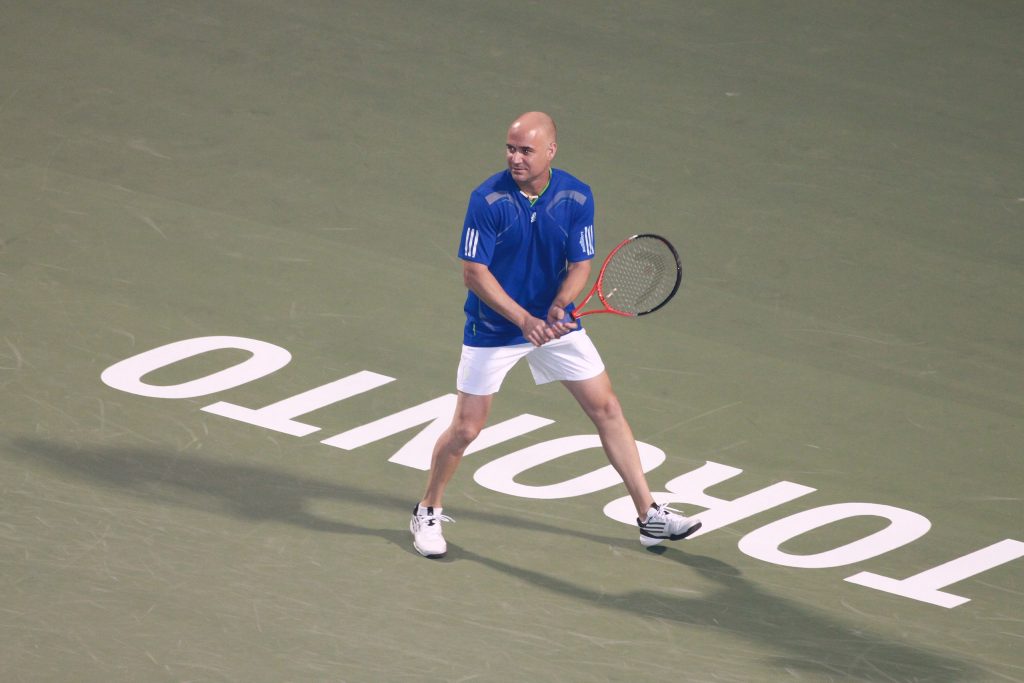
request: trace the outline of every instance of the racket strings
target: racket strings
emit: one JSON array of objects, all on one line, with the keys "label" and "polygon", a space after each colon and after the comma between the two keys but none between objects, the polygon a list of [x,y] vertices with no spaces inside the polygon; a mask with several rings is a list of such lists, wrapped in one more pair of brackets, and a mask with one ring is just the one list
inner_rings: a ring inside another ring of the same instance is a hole
[{"label": "racket strings", "polygon": [[656,309],[673,295],[678,279],[678,263],[672,250],[660,240],[637,238],[625,244],[615,252],[604,269],[601,292],[606,305],[622,312],[637,315]]}]

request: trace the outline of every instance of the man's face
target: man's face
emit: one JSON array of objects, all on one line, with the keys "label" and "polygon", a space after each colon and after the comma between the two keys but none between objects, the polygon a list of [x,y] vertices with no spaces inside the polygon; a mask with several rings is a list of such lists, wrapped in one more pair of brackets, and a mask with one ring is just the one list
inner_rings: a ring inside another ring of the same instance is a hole
[{"label": "man's face", "polygon": [[555,155],[556,143],[551,139],[551,135],[541,127],[530,127],[514,123],[508,133],[506,148],[506,159],[514,180],[521,186],[540,185],[533,190],[540,190],[547,182],[552,161]]}]

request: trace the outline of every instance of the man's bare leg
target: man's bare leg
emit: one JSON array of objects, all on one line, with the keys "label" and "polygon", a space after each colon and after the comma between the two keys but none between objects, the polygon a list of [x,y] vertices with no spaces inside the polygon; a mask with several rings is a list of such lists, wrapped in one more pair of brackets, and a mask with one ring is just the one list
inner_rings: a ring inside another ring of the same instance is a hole
[{"label": "man's bare leg", "polygon": [[609,461],[622,478],[637,511],[641,545],[648,547],[656,545],[664,540],[679,540],[689,537],[701,528],[701,522],[695,518],[688,518],[665,506],[656,506],[646,480],[635,439],[612,388],[607,374],[603,373],[594,378],[582,381],[563,382],[596,426],[603,446]]},{"label": "man's bare leg", "polygon": [[596,377],[587,380],[563,382],[595,425],[609,461],[622,478],[639,516],[643,518],[654,501],[643,471],[635,439],[611,385],[610,379],[605,371]]},{"label": "man's bare leg", "polygon": [[484,427],[492,404],[492,396],[482,396],[464,393],[460,391],[458,395],[456,409],[451,423],[438,439],[433,450],[431,468],[425,493],[421,503],[424,507],[441,507],[444,491],[457,470],[466,449]]}]

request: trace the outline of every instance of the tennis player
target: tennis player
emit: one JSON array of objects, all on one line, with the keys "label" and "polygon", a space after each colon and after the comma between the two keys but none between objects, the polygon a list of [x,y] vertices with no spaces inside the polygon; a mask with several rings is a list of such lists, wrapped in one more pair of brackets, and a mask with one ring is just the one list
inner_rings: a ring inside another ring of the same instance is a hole
[{"label": "tennis player", "polygon": [[581,324],[563,322],[588,280],[594,250],[594,202],[590,187],[563,170],[551,167],[557,151],[556,125],[549,114],[530,111],[517,118],[508,129],[506,148],[507,169],[486,179],[470,196],[459,252],[468,295],[464,307],[466,318],[461,358],[457,374],[457,404],[452,422],[435,444],[425,496],[414,509],[410,524],[416,550],[427,558],[442,558],[447,550],[441,523],[454,520],[443,514],[442,497],[466,449],[484,427],[494,398],[509,370],[525,356],[537,385],[560,380],[597,428],[607,458],[623,480],[637,511],[641,543],[648,547],[666,540],[678,540],[693,534],[702,524],[655,502],[648,487],[633,434],[614,392],[600,355]]}]

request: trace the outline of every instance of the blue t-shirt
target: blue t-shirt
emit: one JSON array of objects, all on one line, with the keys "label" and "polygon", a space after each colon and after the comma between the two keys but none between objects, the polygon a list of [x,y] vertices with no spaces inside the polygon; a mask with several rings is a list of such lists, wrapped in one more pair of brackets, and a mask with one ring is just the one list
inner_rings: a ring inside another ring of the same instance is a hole
[{"label": "blue t-shirt", "polygon": [[[470,197],[458,256],[463,260],[486,265],[511,298],[537,318],[544,319],[567,272],[567,264],[594,258],[594,201],[590,187],[565,171],[553,168],[550,183],[534,204],[522,194],[508,170],[493,175],[473,191]],[[464,331],[464,344],[468,346],[489,347],[528,343],[517,326],[486,305],[474,292],[470,291],[465,302],[466,323]]]}]

